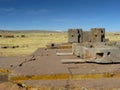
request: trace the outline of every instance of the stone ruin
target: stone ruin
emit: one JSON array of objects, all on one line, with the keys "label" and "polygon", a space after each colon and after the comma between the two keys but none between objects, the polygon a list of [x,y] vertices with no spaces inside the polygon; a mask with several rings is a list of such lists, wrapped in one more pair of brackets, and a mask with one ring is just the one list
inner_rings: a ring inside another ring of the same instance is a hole
[{"label": "stone ruin", "polygon": [[77,43],[90,42],[105,42],[105,28],[93,28],[89,31],[84,31],[81,29],[69,29],[68,32],[68,42],[71,43]]},{"label": "stone ruin", "polygon": [[[69,29],[68,32],[68,43],[72,43],[72,54],[80,58],[76,60],[72,59],[62,60],[62,63],[79,63],[88,62],[104,64],[109,63],[120,63],[120,57],[119,52],[120,54],[120,49],[117,45],[113,45],[111,46],[107,43],[109,42],[105,42],[105,29],[103,28],[93,28],[89,31],[84,31],[81,29]],[[67,55],[66,53],[65,55]]]},{"label": "stone ruin", "polygon": [[[66,47],[70,44],[73,43],[77,43],[92,42],[105,42],[105,28],[93,28],[89,31],[84,31],[81,29],[69,29],[68,32],[68,43],[64,43],[60,44],[50,43],[47,45],[45,46],[48,48],[55,49],[53,48],[58,48],[63,47],[61,48]],[[69,45],[68,49],[70,47]]]}]

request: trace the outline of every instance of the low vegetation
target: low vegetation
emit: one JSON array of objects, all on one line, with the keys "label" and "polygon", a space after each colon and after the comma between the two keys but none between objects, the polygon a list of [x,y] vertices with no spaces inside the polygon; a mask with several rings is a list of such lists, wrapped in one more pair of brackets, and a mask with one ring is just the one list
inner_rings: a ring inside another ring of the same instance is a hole
[{"label": "low vegetation", "polygon": [[[14,36],[16,37],[12,38],[0,38],[0,55],[5,56],[9,56],[24,55],[29,55],[33,53],[37,48],[46,47],[46,44],[54,42],[55,43],[62,43],[67,42],[67,34],[65,31],[64,33],[62,32],[63,33],[57,32],[48,32],[44,33],[25,33],[21,34],[23,33],[17,34],[19,33],[14,33]],[[23,35],[26,37],[17,37],[20,36]]]},{"label": "low vegetation", "polygon": [[120,43],[120,33],[116,32],[112,33],[111,32],[107,32],[106,34],[106,38],[110,39],[109,40],[109,41],[114,42],[118,42],[119,41]]},{"label": "low vegetation", "polygon": [[[21,55],[19,56],[29,55],[33,53],[37,48],[46,47],[46,44],[51,43],[62,43],[67,42],[67,32],[43,32],[39,33],[41,32],[37,33],[39,32],[34,33],[36,32],[20,33],[15,33],[11,32],[13,33],[11,34],[15,36],[12,38],[4,38],[0,37],[0,56],[17,56]],[[111,42],[114,41],[120,41],[120,33],[106,33],[106,38],[108,38]]]}]

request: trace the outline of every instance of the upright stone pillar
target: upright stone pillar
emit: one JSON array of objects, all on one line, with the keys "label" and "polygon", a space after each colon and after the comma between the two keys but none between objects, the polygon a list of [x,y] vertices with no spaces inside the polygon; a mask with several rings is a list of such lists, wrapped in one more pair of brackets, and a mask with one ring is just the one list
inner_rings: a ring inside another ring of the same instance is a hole
[{"label": "upright stone pillar", "polygon": [[69,29],[68,32],[68,42],[71,43],[81,43],[82,41],[83,34],[82,33],[82,29]]},{"label": "upright stone pillar", "polygon": [[103,28],[92,28],[90,32],[91,34],[91,42],[105,42],[105,29]]}]

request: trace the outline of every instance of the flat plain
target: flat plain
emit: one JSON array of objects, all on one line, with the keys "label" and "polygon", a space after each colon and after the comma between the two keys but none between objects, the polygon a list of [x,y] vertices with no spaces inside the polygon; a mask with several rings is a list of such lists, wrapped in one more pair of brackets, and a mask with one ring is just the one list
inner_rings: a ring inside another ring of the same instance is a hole
[{"label": "flat plain", "polygon": [[[46,47],[46,44],[53,43],[66,43],[68,39],[67,34],[67,32],[44,32],[40,31],[42,32],[17,32],[13,33],[15,32],[9,33],[15,36],[13,37],[15,38],[0,38],[0,47],[4,47],[2,48],[0,48],[0,56],[21,56],[21,55],[23,56],[30,55],[34,52],[39,48],[44,47]],[[109,39],[110,42],[114,42],[119,41],[120,43],[120,33],[116,32],[107,32],[106,35],[106,39]],[[24,37],[21,37],[21,35],[24,35]],[[9,34],[8,32],[7,34]]]},{"label": "flat plain", "polygon": [[[17,56],[21,55],[24,56],[32,54],[35,50],[41,47],[46,47],[46,44],[53,43],[62,43],[67,42],[67,33],[65,32],[43,32],[39,33],[35,32],[25,33],[20,32],[22,33],[12,33],[13,36],[14,34],[14,38],[0,38],[0,46],[4,48],[1,48],[0,51],[0,55],[3,56]],[[21,37],[19,36],[23,35],[26,37]],[[18,46],[17,48],[13,48],[16,46]]]}]

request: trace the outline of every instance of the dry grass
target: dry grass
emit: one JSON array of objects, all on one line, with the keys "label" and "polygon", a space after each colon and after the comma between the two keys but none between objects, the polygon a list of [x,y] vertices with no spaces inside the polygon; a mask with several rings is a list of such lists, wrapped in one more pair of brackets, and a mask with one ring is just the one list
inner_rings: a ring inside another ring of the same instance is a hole
[{"label": "dry grass", "polygon": [[[7,56],[23,55],[29,55],[34,52],[37,48],[44,47],[46,46],[46,44],[54,42],[57,43],[67,42],[67,33],[27,33],[23,35],[27,36],[24,38],[19,37],[13,38],[0,38],[0,45],[3,46],[17,46],[18,44],[19,48],[14,48],[0,49],[0,55]],[[20,34],[15,34],[15,36],[19,35]]]},{"label": "dry grass", "polygon": [[[17,34],[18,33],[13,34],[16,36],[20,35],[24,35],[27,37],[23,38],[19,37],[13,38],[0,38],[0,44],[1,48],[3,46],[17,46],[18,44],[19,48],[14,48],[0,49],[0,55],[3,56],[9,56],[24,55],[22,56],[27,55],[29,55],[33,53],[37,48],[44,47],[46,46],[46,44],[54,42],[55,43],[62,43],[67,42],[67,32],[56,33],[52,32],[50,33],[23,33]],[[106,33],[106,38],[109,38],[110,41],[120,41],[120,33]]]},{"label": "dry grass", "polygon": [[120,43],[120,33],[116,32],[112,33],[108,32],[106,34],[106,38],[107,38],[111,41],[119,41]]}]

